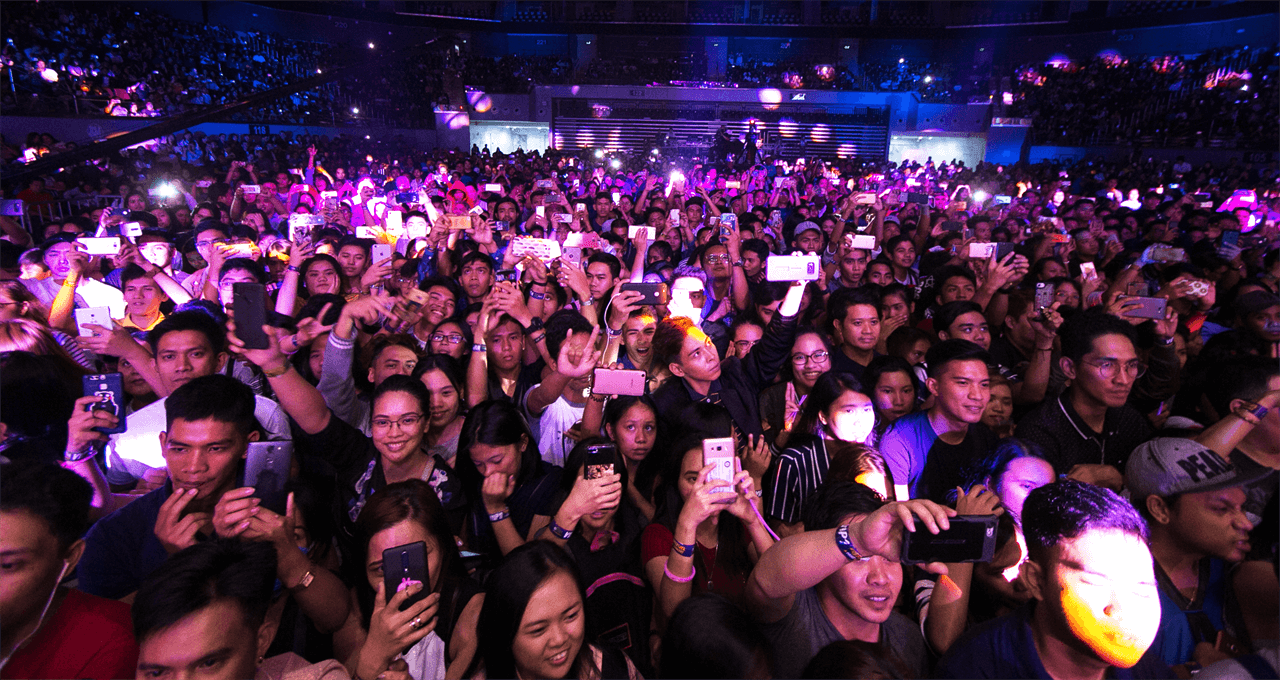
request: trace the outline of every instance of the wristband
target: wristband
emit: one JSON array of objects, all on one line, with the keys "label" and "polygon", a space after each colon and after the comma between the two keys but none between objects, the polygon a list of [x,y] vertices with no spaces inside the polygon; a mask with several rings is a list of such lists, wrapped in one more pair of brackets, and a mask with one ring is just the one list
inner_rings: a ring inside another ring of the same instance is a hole
[{"label": "wristband", "polygon": [[509,510],[505,509],[495,513],[488,514],[489,521],[492,523],[496,523],[510,518],[511,516]]},{"label": "wristband", "polygon": [[840,550],[847,560],[851,562],[865,559],[853,544],[849,535],[849,526],[846,524],[838,527],[835,534],[836,545]]},{"label": "wristband", "polygon": [[67,450],[64,453],[64,458],[63,462],[68,463],[78,463],[94,456],[96,453],[95,447],[91,444],[84,448],[84,450],[78,452]]},{"label": "wristband", "polygon": [[287,362],[278,370],[272,370],[264,368],[262,369],[264,377],[271,378],[279,377],[288,372],[292,365]]},{"label": "wristband", "polygon": [[531,290],[529,294],[530,299],[541,300],[546,300],[547,298],[546,294]]},{"label": "wristband", "polygon": [[624,331],[620,330],[613,330],[606,322],[606,331],[607,337],[611,339],[620,337]]},{"label": "wristband", "polygon": [[664,575],[671,580],[678,583],[687,583],[693,580],[696,575],[696,568],[691,564],[691,572],[689,576],[685,577],[681,577],[674,574],[670,571],[669,566],[664,565]]},{"label": "wristband", "polygon": [[482,353],[487,351],[487,345],[482,343],[477,343],[472,345],[472,352],[480,352]]},{"label": "wristband", "polygon": [[676,552],[679,555],[685,557],[692,557],[694,554],[695,546],[692,544],[684,544],[674,539],[673,540],[672,550]]},{"label": "wristband", "polygon": [[300,273],[301,271],[302,270],[298,267],[291,264],[286,266],[286,271],[296,272]]},{"label": "wristband", "polygon": [[546,336],[545,332],[537,332],[539,333],[530,334],[530,339],[536,344],[543,341]]},{"label": "wristband", "polygon": [[558,538],[562,540],[569,540],[573,534],[573,530],[563,528],[558,525],[554,517],[550,521],[549,528],[550,532]]},{"label": "wristband", "polygon": [[526,335],[530,335],[544,327],[544,321],[540,318],[535,317],[525,328]]}]

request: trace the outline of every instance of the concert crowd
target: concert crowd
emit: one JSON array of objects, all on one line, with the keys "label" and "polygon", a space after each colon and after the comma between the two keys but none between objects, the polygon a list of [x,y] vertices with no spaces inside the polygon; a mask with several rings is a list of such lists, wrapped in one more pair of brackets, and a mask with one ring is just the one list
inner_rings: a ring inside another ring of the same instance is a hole
[{"label": "concert crowd", "polygon": [[[1280,467],[1280,204],[1276,163],[1103,162],[1004,166],[762,157],[754,164],[598,152],[420,151],[398,140],[182,133],[6,188],[0,252],[0,677],[512,678],[1211,678],[1274,677],[1277,661],[1277,471]],[[51,218],[53,204],[76,206],[69,217]]]}]

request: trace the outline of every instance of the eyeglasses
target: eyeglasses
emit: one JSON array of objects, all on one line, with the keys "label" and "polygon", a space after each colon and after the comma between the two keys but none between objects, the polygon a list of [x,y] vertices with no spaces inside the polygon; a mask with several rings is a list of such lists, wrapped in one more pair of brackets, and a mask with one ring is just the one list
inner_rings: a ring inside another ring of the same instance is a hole
[{"label": "eyeglasses", "polygon": [[374,429],[385,430],[390,428],[393,424],[397,425],[403,430],[416,427],[423,417],[419,412],[414,414],[407,414],[398,419],[394,419],[383,417],[376,417],[371,420]]},{"label": "eyeglasses", "polygon": [[458,344],[462,342],[463,336],[459,334],[451,334],[435,333],[430,336],[430,340],[437,343],[446,342],[450,344]]},{"label": "eyeglasses", "polygon": [[815,364],[820,364],[828,360],[829,354],[826,350],[821,350],[808,355],[801,353],[793,354],[791,358],[792,362],[795,366],[803,366],[810,360]]},{"label": "eyeglasses", "polygon": [[[1110,379],[1116,376],[1121,367],[1121,362],[1110,359],[1104,359],[1095,362],[1091,361],[1080,362],[1095,367],[1103,378]],[[1124,363],[1123,367],[1126,374],[1134,379],[1141,377],[1147,369],[1147,365],[1136,359]]]},{"label": "eyeglasses", "polygon": [[704,258],[705,262],[711,264],[722,263],[726,263],[729,261],[729,257],[726,255],[709,255]]},{"label": "eyeglasses", "polygon": [[758,341],[750,340],[741,340],[737,341],[734,341],[733,344],[737,351],[741,354],[748,352]]},{"label": "eyeglasses", "polygon": [[227,239],[217,239],[211,240],[196,241],[195,245],[199,248],[202,247],[206,247],[214,245],[227,243]]}]

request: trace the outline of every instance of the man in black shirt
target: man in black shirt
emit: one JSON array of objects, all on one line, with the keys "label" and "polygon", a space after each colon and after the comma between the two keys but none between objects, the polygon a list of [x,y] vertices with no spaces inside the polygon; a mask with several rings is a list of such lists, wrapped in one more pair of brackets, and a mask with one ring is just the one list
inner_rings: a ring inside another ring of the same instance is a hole
[{"label": "man in black shirt", "polygon": [[1137,356],[1134,330],[1129,323],[1102,311],[1088,311],[1076,315],[1063,324],[1060,333],[1063,354],[1059,366],[1072,384],[1061,396],[1046,401],[1018,424],[1016,436],[1036,443],[1043,447],[1058,472],[1064,472],[1073,478],[1119,490],[1123,482],[1121,471],[1134,447],[1151,438],[1154,431],[1145,415],[1126,403],[1135,382],[1147,368]]},{"label": "man in black shirt", "polygon": [[653,394],[659,417],[669,422],[688,404],[698,401],[721,403],[729,412],[743,435],[763,435],[757,395],[771,383],[787,358],[794,338],[804,282],[796,282],[790,288],[761,341],[754,346],[745,359],[731,357],[722,361],[712,342],[693,321],[685,317],[669,317],[658,324],[652,347],[655,365],[668,367],[673,376]]},{"label": "man in black shirt", "polygon": [[867,366],[875,356],[875,347],[879,339],[881,322],[878,295],[869,288],[842,288],[832,293],[827,303],[827,316],[831,335],[837,347],[831,354],[831,371],[851,374],[861,382]]}]

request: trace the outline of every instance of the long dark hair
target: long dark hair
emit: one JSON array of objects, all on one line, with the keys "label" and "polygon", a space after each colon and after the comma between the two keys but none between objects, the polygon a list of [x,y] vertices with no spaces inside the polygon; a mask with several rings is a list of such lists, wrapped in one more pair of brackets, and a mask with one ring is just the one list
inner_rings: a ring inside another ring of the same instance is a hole
[{"label": "long dark hair", "polygon": [[[439,621],[451,622],[456,597],[459,593],[459,584],[467,578],[460,554],[443,509],[432,487],[424,481],[414,479],[391,484],[371,496],[356,521],[356,532],[361,550],[360,561],[352,565],[354,571],[358,570],[359,578],[352,574],[357,590],[357,599],[360,604],[363,624],[368,627],[376,595],[364,574],[369,542],[375,534],[404,521],[413,521],[425,528],[435,541],[441,557],[436,590],[442,594]],[[388,599],[395,593],[386,593]]]},{"label": "long dark hair", "polygon": [[[466,379],[465,372],[460,363],[450,355],[444,354],[430,354],[421,358],[414,368],[411,377],[419,382],[426,373],[432,370],[440,370],[454,387],[458,395],[459,403],[459,415],[466,415]],[[429,406],[429,401],[425,406]]]},{"label": "long dark hair", "polygon": [[[606,405],[603,416],[603,425],[617,427],[619,422],[631,408],[637,405],[642,405],[654,414],[656,426],[653,446],[637,468],[635,483],[636,488],[646,500],[651,500],[654,484],[661,471],[663,459],[657,452],[662,449],[664,443],[662,422],[657,416],[657,408],[650,395],[642,396],[619,396],[611,398]],[[622,464],[625,468],[625,459]]]},{"label": "long dark hair", "polygon": [[[531,541],[511,551],[489,579],[484,603],[480,613],[477,629],[478,657],[484,664],[486,676],[492,678],[517,678],[512,646],[528,603],[534,593],[540,586],[557,573],[566,573],[575,581],[583,606],[582,616],[586,616],[585,607],[586,597],[576,565],[563,549],[547,541]],[[582,646],[566,678],[584,677],[583,670],[592,669],[591,676],[599,677],[599,669],[595,669],[590,646],[584,636]]]},{"label": "long dark hair", "polygon": [[859,380],[850,373],[840,373],[829,371],[818,378],[805,401],[803,408],[792,429],[795,435],[819,437],[821,433],[819,415],[824,414],[840,396],[849,391],[863,393],[863,389]]},{"label": "long dark hair", "polygon": [[346,290],[349,284],[341,266],[335,258],[326,254],[317,254],[304,261],[300,268],[299,277],[298,296],[303,299],[307,299],[316,292],[309,289],[306,284],[306,276],[309,270],[319,262],[327,262],[333,266],[339,280],[339,294]]},{"label": "long dark hair", "polygon": [[535,475],[541,457],[536,442],[525,421],[520,415],[514,404],[504,400],[486,400],[470,410],[465,420],[458,444],[458,455],[455,461],[455,467],[470,498],[480,499],[483,478],[470,457],[470,448],[475,444],[495,446],[519,446],[522,436],[526,438],[526,444],[520,454],[520,469],[516,479],[517,487],[521,486]]},{"label": "long dark hair", "polygon": [[[678,439],[667,451],[658,488],[655,492],[655,512],[654,521],[665,526],[674,533],[684,502],[679,491],[679,483],[684,456],[691,450],[702,451],[703,439],[729,436],[729,432],[694,432]],[[742,523],[732,514],[722,512],[719,518],[717,533],[718,548],[716,562],[725,566],[727,571],[745,576],[750,573],[753,566],[747,549],[748,545]],[[698,570],[709,578],[711,574],[705,564]],[[695,563],[701,562],[701,552],[695,551]]]}]

